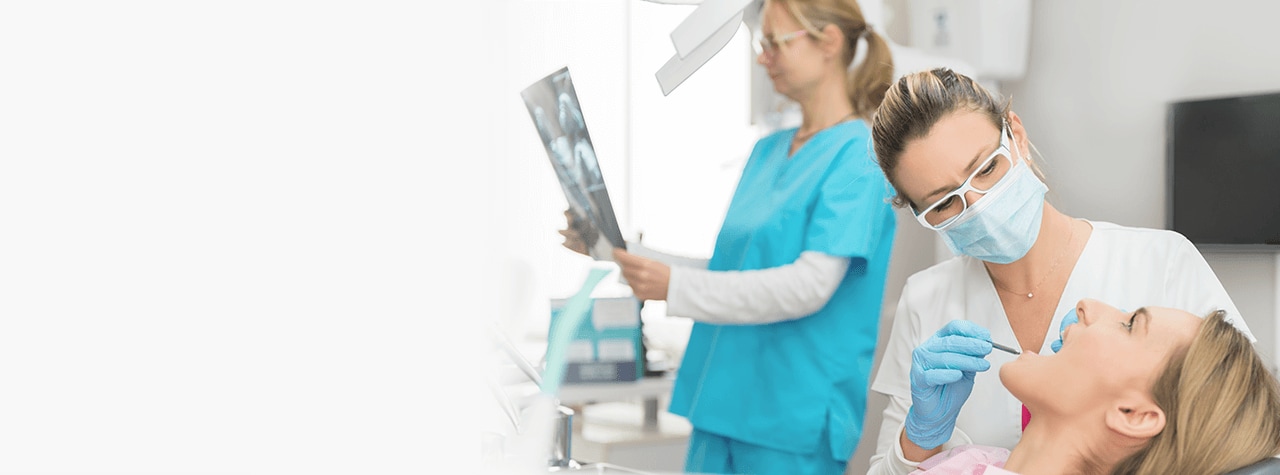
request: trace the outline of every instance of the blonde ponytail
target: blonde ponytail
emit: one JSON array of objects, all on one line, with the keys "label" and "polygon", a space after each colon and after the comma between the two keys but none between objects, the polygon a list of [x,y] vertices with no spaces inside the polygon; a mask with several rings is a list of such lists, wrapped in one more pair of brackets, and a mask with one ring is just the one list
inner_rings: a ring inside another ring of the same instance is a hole
[{"label": "blonde ponytail", "polygon": [[[883,100],[892,81],[894,70],[893,60],[886,40],[868,26],[861,35],[867,42],[866,57],[849,77],[848,91],[855,114],[869,118],[873,115]],[[856,45],[856,39],[850,42],[852,50]]]},{"label": "blonde ponytail", "polygon": [[866,57],[854,71],[846,72],[846,84],[848,88],[849,100],[855,114],[869,119],[877,110],[893,80],[894,64],[887,42],[868,25],[858,4],[853,0],[767,0],[783,5],[808,32],[821,39],[824,35],[821,30],[828,25],[835,25],[845,37],[845,46],[842,58],[846,71],[853,64],[859,38],[867,41]]}]

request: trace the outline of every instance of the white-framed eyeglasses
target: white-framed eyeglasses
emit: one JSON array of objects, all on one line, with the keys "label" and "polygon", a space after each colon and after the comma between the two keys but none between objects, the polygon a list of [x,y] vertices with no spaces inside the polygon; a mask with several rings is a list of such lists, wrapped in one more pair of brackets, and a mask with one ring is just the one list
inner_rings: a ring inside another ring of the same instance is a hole
[{"label": "white-framed eyeglasses", "polygon": [[999,146],[989,155],[959,187],[945,195],[922,211],[917,211],[914,205],[911,206],[912,212],[920,223],[927,228],[940,231],[953,223],[973,204],[967,201],[966,194],[970,191],[983,195],[991,191],[1008,173],[1014,164],[1009,144],[1013,141],[1006,124],[1002,122]]},{"label": "white-framed eyeglasses", "polygon": [[785,47],[786,43],[791,40],[809,33],[807,30],[800,30],[780,35],[767,35],[757,30],[757,38],[752,43],[754,49],[757,54],[764,54],[767,56],[773,56],[779,48]]}]

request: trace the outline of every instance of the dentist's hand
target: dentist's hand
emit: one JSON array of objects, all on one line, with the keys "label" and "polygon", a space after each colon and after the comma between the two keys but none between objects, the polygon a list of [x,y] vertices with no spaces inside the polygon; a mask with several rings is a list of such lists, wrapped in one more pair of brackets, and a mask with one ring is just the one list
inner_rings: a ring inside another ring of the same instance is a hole
[{"label": "dentist's hand", "polygon": [[1060,325],[1059,338],[1051,343],[1051,349],[1055,354],[1061,350],[1063,343],[1062,337],[1067,327],[1072,324],[1078,323],[1078,317],[1076,312],[1076,308],[1073,307],[1064,317]]},{"label": "dentist's hand", "polygon": [[974,323],[964,320],[956,320],[949,323],[913,351],[910,378],[912,405],[905,419],[905,431],[907,439],[928,451],[950,440],[960,410],[972,391],[976,372],[989,370],[991,364],[983,358],[992,351],[989,331]]}]

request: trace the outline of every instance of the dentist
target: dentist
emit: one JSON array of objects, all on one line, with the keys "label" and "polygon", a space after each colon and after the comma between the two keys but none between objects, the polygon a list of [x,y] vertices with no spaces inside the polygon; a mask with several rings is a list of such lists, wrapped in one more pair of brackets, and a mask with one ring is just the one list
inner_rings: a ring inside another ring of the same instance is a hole
[{"label": "dentist", "polygon": [[1030,154],[1028,133],[1018,115],[972,79],[943,68],[902,76],[888,91],[873,121],[873,141],[880,166],[896,190],[895,205],[908,207],[922,226],[936,231],[957,256],[911,276],[902,292],[883,359],[870,389],[889,397],[869,474],[906,474],[930,456],[959,445],[972,444],[1013,448],[1032,414],[1003,387],[994,370],[1015,357],[991,351],[991,341],[1017,344],[1024,352],[1051,353],[1061,329],[1072,322],[1075,303],[1089,297],[1132,309],[1152,305],[1185,309],[1200,316],[1222,307],[1227,320],[1256,342],[1229,296],[1196,248],[1184,237],[1172,231],[1136,228],[1066,216],[1045,200],[1046,186]]}]

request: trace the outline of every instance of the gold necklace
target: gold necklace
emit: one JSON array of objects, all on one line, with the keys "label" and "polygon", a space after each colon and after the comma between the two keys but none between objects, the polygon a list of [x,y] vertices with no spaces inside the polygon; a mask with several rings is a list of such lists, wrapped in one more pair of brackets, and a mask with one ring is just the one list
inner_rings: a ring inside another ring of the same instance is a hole
[{"label": "gold necklace", "polygon": [[[1068,241],[1062,252],[1055,258],[1054,262],[1049,270],[1032,289],[1025,294],[1028,299],[1034,298],[1034,292],[1038,289],[1056,269],[1061,261],[1062,257],[1071,249],[1071,245],[1075,232],[1074,219],[1070,223],[1071,231],[1069,235]],[[1013,291],[1007,288],[1002,288],[993,277],[992,282],[997,284],[997,289],[1002,290],[1009,293],[1021,295],[1021,293]]]},{"label": "gold necklace", "polygon": [[797,133],[793,138],[793,142],[801,142],[806,141],[815,134],[830,127],[840,123],[855,115],[855,112],[851,112],[847,115],[842,117],[830,125],[804,134]]}]

